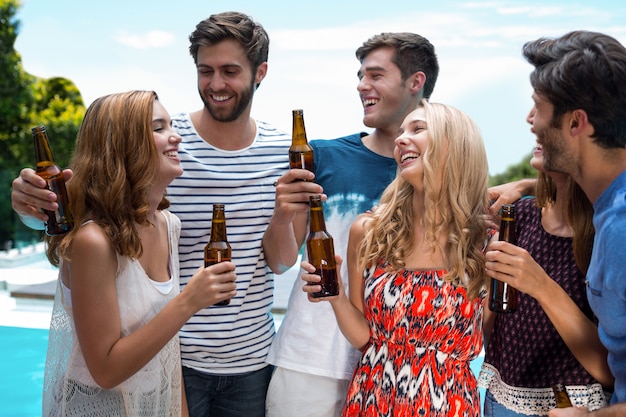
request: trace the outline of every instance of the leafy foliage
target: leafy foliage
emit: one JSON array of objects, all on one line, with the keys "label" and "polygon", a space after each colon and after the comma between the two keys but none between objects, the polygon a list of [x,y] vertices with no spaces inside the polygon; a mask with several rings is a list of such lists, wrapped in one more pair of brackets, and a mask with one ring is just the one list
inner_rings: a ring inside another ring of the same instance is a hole
[{"label": "leafy foliage", "polygon": [[14,18],[21,4],[19,0],[0,0],[0,197],[0,218],[11,220],[0,222],[0,249],[4,248],[7,241],[31,241],[40,239],[40,232],[30,230],[21,224],[10,204],[11,180],[17,176],[22,168],[34,166],[33,143],[31,131],[32,126],[43,124],[47,128],[56,162],[62,167],[67,166],[73,152],[76,135],[85,112],[85,107],[80,92],[73,82],[61,77],[46,79],[39,78],[28,73],[23,69],[21,55],[13,48],[19,32],[20,22]]},{"label": "leafy foliage", "polygon": [[490,186],[498,185],[526,178],[536,178],[537,172],[530,165],[530,161],[532,154],[529,154],[524,156],[518,164],[511,165],[502,173],[494,175],[490,178],[489,183]]}]

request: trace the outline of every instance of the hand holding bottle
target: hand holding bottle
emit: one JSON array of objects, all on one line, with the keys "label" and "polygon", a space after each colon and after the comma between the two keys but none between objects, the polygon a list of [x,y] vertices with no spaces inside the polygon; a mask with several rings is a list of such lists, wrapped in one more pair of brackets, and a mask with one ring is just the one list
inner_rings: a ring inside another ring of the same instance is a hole
[{"label": "hand holding bottle", "polygon": [[229,261],[225,261],[206,267],[199,267],[182,291],[186,298],[186,302],[196,311],[228,300],[236,295],[236,281],[235,264]]},{"label": "hand holding bottle", "polygon": [[341,298],[347,298],[344,288],[345,288],[341,277],[340,271],[343,260],[339,255],[335,255],[337,286],[338,291],[337,295],[321,297],[313,295],[315,294],[319,294],[322,289],[322,285],[321,284],[322,278],[316,271],[316,267],[308,261],[302,261],[301,266],[303,272],[301,275],[301,280],[305,282],[302,289],[308,296],[309,301],[313,302],[328,301],[332,303]]},{"label": "hand holding bottle", "polygon": [[[21,170],[19,177],[15,178],[12,183],[12,188],[11,197],[13,209],[24,219],[31,218],[39,222],[44,222],[48,220],[48,216],[41,210],[54,211],[58,209],[57,197],[55,193],[47,188],[47,182],[37,174],[34,169],[29,168],[25,168]],[[64,169],[63,174],[66,182],[71,178],[73,172],[69,169]]]}]

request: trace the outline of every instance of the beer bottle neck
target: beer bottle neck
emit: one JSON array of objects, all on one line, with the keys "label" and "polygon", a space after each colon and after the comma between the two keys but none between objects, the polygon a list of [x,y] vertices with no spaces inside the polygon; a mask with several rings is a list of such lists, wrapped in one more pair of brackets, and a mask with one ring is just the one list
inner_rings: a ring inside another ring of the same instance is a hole
[{"label": "beer bottle neck", "polygon": [[55,165],[54,160],[48,138],[45,129],[41,130],[33,129],[34,146],[35,152],[36,162],[37,166],[46,166]]},{"label": "beer bottle neck", "polygon": [[317,232],[326,230],[325,221],[323,211],[321,206],[310,206],[310,232]]},{"label": "beer bottle neck", "polygon": [[210,241],[214,242],[221,241],[227,241],[226,230],[225,214],[223,209],[218,209],[213,211],[213,216],[212,220]]},{"label": "beer bottle neck", "polygon": [[295,110],[293,113],[292,139],[292,144],[297,145],[304,145],[308,143],[305,128],[303,115],[304,114],[300,111]]}]

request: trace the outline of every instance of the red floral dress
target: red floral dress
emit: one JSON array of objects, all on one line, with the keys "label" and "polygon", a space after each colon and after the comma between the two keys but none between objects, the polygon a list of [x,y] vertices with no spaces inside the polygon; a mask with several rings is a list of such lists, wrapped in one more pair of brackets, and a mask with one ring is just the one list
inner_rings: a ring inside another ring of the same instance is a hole
[{"label": "red floral dress", "polygon": [[385,263],[380,263],[365,277],[364,312],[371,328],[371,338],[354,373],[348,393],[343,416],[421,416],[425,417],[462,416],[478,417],[480,413],[480,402],[476,379],[470,367],[470,361],[477,357],[482,348],[482,304],[486,291],[480,297],[467,302],[465,289],[443,281],[444,270],[404,270],[397,272],[387,272]]}]

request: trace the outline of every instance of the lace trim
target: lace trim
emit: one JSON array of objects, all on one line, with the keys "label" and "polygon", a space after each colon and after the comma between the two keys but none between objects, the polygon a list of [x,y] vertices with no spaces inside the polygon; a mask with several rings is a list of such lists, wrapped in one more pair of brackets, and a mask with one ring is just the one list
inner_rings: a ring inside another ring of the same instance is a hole
[{"label": "lace trim", "polygon": [[[523,414],[545,414],[556,407],[555,397],[551,388],[527,388],[511,386],[502,381],[498,369],[487,363],[483,363],[478,380],[479,387],[488,389],[498,403],[513,411]],[[591,411],[607,406],[609,396],[604,391],[600,383],[588,385],[568,385],[566,388],[573,406],[586,406]]]}]

